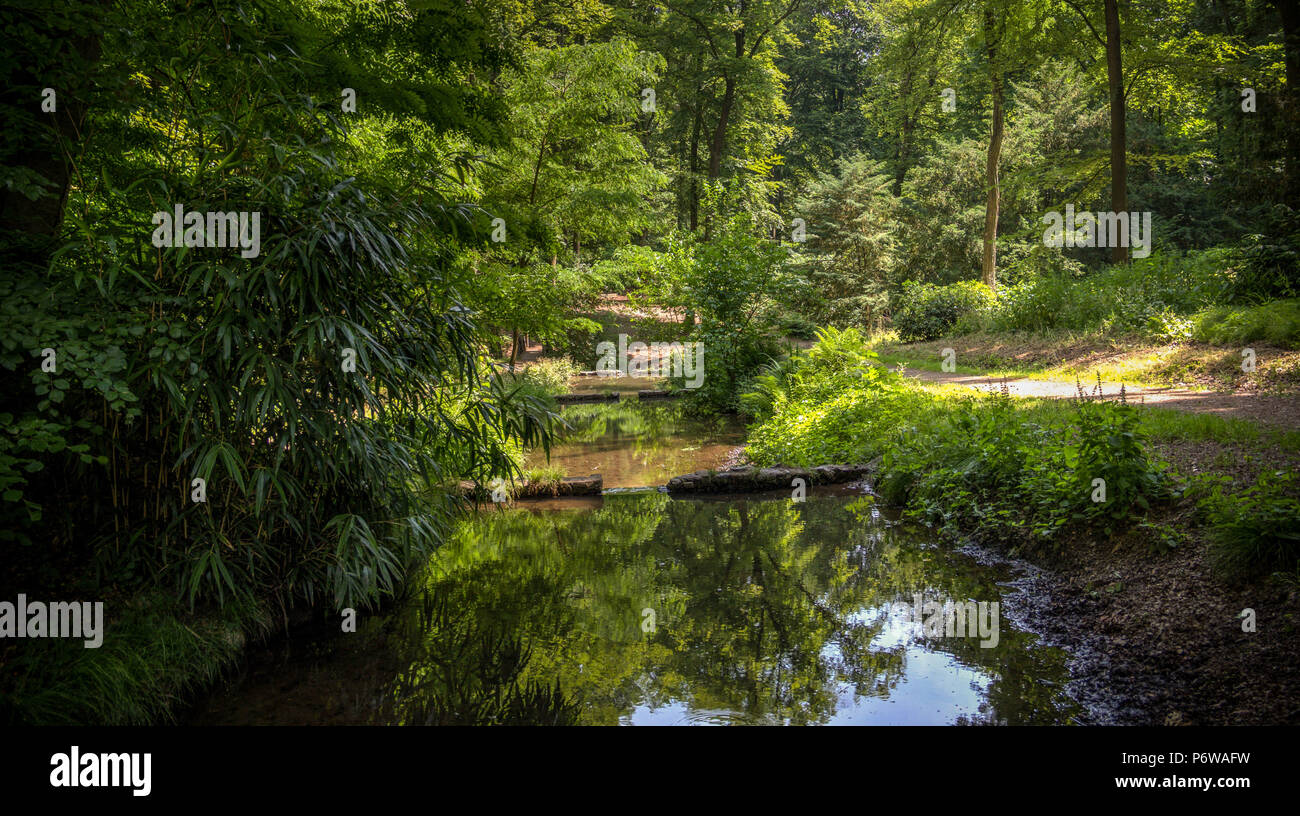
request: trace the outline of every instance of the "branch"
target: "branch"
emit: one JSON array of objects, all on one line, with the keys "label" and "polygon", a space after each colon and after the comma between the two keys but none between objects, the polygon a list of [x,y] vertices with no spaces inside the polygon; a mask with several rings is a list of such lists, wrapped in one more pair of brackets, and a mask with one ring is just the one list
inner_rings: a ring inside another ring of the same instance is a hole
[{"label": "branch", "polygon": [[677,8],[671,3],[665,2],[665,6],[672,11],[680,15],[685,17],[697,25],[705,34],[709,47],[715,58],[721,59],[719,52],[713,40],[710,29],[694,15]]},{"label": "branch", "polygon": [[1106,45],[1106,41],[1098,32],[1082,9],[1072,0],[1063,0],[1064,3],[1078,13],[1094,36],[1104,48]]},{"label": "branch", "polygon": [[754,45],[751,49],[748,56],[753,57],[760,46],[764,38],[774,29],[778,26],[798,7],[800,0],[792,0],[789,6],[784,13],[779,16],[770,26],[759,34],[755,41]]}]

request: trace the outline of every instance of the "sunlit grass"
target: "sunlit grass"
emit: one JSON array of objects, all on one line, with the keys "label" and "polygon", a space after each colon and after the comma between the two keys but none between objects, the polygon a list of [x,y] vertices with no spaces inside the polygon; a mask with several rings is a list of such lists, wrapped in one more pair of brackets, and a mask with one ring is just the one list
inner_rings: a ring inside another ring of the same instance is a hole
[{"label": "sunlit grass", "polygon": [[[1135,339],[1126,344],[1083,337],[1007,337],[981,336],[947,338],[927,343],[902,346],[887,344],[876,347],[881,361],[893,366],[904,365],[913,370],[942,371],[942,349],[952,347],[955,353],[955,374],[1015,379],[1023,378],[1059,382],[1095,382],[1098,376],[1105,382],[1148,388],[1178,387],[1193,390],[1233,387],[1247,383],[1266,388],[1293,380],[1300,365],[1300,353],[1274,348],[1259,352],[1258,368],[1252,372],[1242,372],[1242,348],[1225,348],[1186,343],[1152,346]],[[1010,354],[1032,359],[1009,359]]]}]

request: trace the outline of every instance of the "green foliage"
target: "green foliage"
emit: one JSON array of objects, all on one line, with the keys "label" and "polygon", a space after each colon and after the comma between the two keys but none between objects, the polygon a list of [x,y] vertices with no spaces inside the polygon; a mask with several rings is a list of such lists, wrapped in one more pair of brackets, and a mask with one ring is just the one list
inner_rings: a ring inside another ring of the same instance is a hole
[{"label": "green foliage", "polygon": [[1300,571],[1300,500],[1297,496],[1296,474],[1279,471],[1263,474],[1254,485],[1236,494],[1225,494],[1221,485],[1214,488],[1212,494],[1201,501],[1199,505],[1209,523],[1214,564],[1225,576],[1236,579],[1248,579],[1275,571],[1288,572]]},{"label": "green foliage", "polygon": [[603,292],[626,293],[631,292],[647,284],[650,277],[663,261],[660,253],[649,247],[637,245],[626,245],[618,248],[611,258],[596,263],[592,271]]},{"label": "green foliage", "polygon": [[564,357],[557,358],[545,358],[527,366],[522,373],[514,378],[515,383],[535,388],[538,393],[549,396],[567,393],[570,379],[575,376],[580,369],[571,359]]},{"label": "green foliage", "polygon": [[[449,497],[428,498],[423,488],[457,476],[485,477],[512,472],[512,445],[543,443],[550,417],[538,401],[509,393],[475,355],[486,334],[462,306],[468,271],[455,260],[472,218],[437,186],[447,175],[398,184],[385,163],[355,156],[351,123],[339,118],[337,98],[319,101],[300,91],[318,78],[317,55],[331,37],[311,15],[293,26],[271,5],[219,3],[196,9],[158,10],[143,29],[106,27],[99,42],[106,65],[137,68],[133,81],[119,85],[113,66],[89,78],[114,94],[114,104],[98,107],[76,150],[79,169],[96,183],[70,185],[58,251],[34,264],[7,235],[4,250],[15,270],[4,282],[0,361],[6,427],[0,449],[7,548],[45,539],[107,580],[141,591],[162,585],[195,607],[256,602],[369,605],[395,590],[407,570],[437,547],[455,506]],[[178,204],[192,212],[252,211],[260,215],[260,252],[245,258],[237,250],[152,246],[152,214]],[[465,124],[465,95],[444,85],[449,75],[492,64],[481,52],[453,65],[454,50],[410,76],[410,94],[439,102],[438,108],[368,100],[377,120],[404,119],[409,130],[428,135]],[[439,20],[411,11],[428,37],[412,43],[386,30],[346,51],[360,63],[382,51],[389,61],[371,69],[420,63],[419,49],[438,43]],[[356,137],[369,144],[384,127],[369,119]],[[195,477],[206,481],[206,502],[190,500]],[[41,368],[46,347],[58,355],[54,372]],[[34,558],[6,548],[5,561]]]},{"label": "green foliage", "polygon": [[1217,345],[1234,346],[1257,341],[1264,341],[1281,347],[1300,348],[1300,299],[1276,301],[1255,306],[1216,306],[1199,312],[1190,318],[1188,332],[1191,337],[1201,342]]},{"label": "green foliage", "polygon": [[798,203],[797,211],[806,219],[809,233],[803,259],[807,284],[804,290],[805,308],[821,322],[841,326],[856,326],[869,329],[882,325],[887,301],[886,288],[895,272],[894,212],[897,204],[889,190],[890,179],[883,174],[879,164],[860,156],[841,162],[836,174],[824,174],[810,184],[806,197]]},{"label": "green foliage", "polygon": [[1292,232],[1279,240],[1260,234],[1248,235],[1236,250],[1237,271],[1228,293],[1233,302],[1254,302],[1276,298],[1300,298],[1300,231],[1294,230],[1294,225],[1300,217],[1292,209],[1279,207],[1285,211],[1279,216],[1291,225]]},{"label": "green foliage", "polygon": [[[1004,392],[988,396],[938,394],[872,363],[859,338],[848,332],[824,335],[817,346],[760,376],[758,389],[744,397],[749,412],[759,420],[749,430],[748,456],[760,465],[867,462],[880,457],[875,486],[887,500],[906,506],[912,515],[956,534],[1009,540],[1013,543],[1051,542],[1070,529],[1097,527],[1110,533],[1144,516],[1154,503],[1170,498],[1170,483],[1161,466],[1150,459],[1135,407],[1123,403],[1080,399],[1071,411],[1041,414],[1023,409]],[[1104,501],[1096,490],[1095,478],[1106,480]]]},{"label": "green foliage", "polygon": [[780,331],[787,336],[805,340],[811,340],[815,338],[818,326],[810,319],[800,314],[785,312],[777,319],[777,326]]},{"label": "green foliage", "polygon": [[968,314],[989,308],[994,301],[994,294],[983,283],[972,281],[962,281],[944,286],[908,282],[897,297],[893,309],[893,324],[902,340],[908,342],[937,339],[954,327],[959,319]]},{"label": "green foliage", "polygon": [[4,665],[13,681],[0,690],[0,722],[9,725],[147,725],[174,721],[191,699],[240,658],[249,636],[263,636],[270,630],[272,619],[268,608],[232,602],[215,615],[193,616],[169,593],[150,591],[120,603],[110,604],[101,647],[88,650],[79,639],[31,639]]},{"label": "green foliage", "polygon": [[1231,278],[1227,251],[1217,250],[1178,255],[1154,252],[1148,258],[1134,259],[1130,265],[1109,266],[1082,276],[1046,275],[1001,288],[994,308],[980,321],[983,326],[997,331],[1096,330],[1120,333],[1140,333],[1175,339],[1187,329],[1176,322],[1180,316],[1188,316],[1224,297]]},{"label": "green foliage", "polygon": [[1094,397],[1085,395],[1081,386],[1075,403],[1078,429],[1075,443],[1066,449],[1065,464],[1080,475],[1082,484],[1092,489],[1096,478],[1104,482],[1106,501],[1093,501],[1090,491],[1088,504],[1082,504],[1082,515],[1090,520],[1103,518],[1123,522],[1139,510],[1144,513],[1150,510],[1152,502],[1170,496],[1169,481],[1163,470],[1152,462],[1146,452],[1147,440],[1139,428],[1140,420],[1136,407],[1127,403],[1122,386],[1118,402],[1100,401],[1100,381]]},{"label": "green foliage", "polygon": [[701,386],[690,393],[695,409],[708,412],[730,411],[737,408],[740,389],[759,367],[779,354],[772,307],[790,284],[785,270],[789,252],[777,243],[757,235],[753,217],[742,211],[718,225],[710,241],[699,241],[688,235],[675,240],[652,280],[649,298],[694,316],[699,320],[688,338],[703,344],[705,378]]}]

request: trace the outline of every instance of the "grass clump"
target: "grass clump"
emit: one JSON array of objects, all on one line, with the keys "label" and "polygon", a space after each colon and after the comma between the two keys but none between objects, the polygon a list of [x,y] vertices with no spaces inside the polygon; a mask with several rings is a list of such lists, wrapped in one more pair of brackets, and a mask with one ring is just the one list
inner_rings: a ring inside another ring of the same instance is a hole
[{"label": "grass clump", "polygon": [[7,678],[0,692],[0,723],[15,725],[142,725],[173,721],[192,695],[215,681],[223,670],[239,658],[248,636],[266,634],[271,620],[264,607],[232,601],[207,614],[193,614],[168,593],[150,592],[128,599],[120,616],[106,623],[100,648],[85,648],[79,639],[56,638],[23,640],[4,661]]},{"label": "grass clump", "polygon": [[1190,337],[1200,342],[1221,346],[1242,344],[1261,341],[1285,348],[1300,348],[1300,299],[1287,299],[1256,305],[1216,306],[1197,313],[1191,320]]},{"label": "grass clump", "polygon": [[1275,572],[1300,574],[1300,500],[1297,496],[1297,482],[1294,474],[1277,471],[1262,474],[1254,485],[1236,494],[1225,494],[1219,485],[1199,505],[1209,523],[1213,564],[1224,576],[1233,579],[1249,579]]}]

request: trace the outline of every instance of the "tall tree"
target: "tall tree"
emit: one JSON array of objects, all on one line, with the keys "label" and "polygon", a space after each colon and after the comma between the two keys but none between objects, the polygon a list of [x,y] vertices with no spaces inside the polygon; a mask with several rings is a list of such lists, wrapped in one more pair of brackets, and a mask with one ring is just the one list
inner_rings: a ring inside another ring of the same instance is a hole
[{"label": "tall tree", "polygon": [[[1110,117],[1111,188],[1111,211],[1120,213],[1127,212],[1127,157],[1126,120],[1118,5],[1116,0],[1104,0],[1106,36],[1105,41],[1107,64]],[[1112,261],[1125,264],[1128,260],[1128,247],[1116,241],[1112,249]]]},{"label": "tall tree", "polygon": [[[668,138],[677,145],[679,172],[692,175],[689,184],[679,185],[690,198],[685,204],[693,227],[696,223],[703,182],[729,176],[729,160],[750,168],[761,183],[747,187],[729,187],[740,195],[750,196],[752,205],[769,193],[771,170],[781,159],[773,153],[787,114],[780,71],[775,64],[778,41],[784,41],[793,16],[805,0],[738,0],[722,4],[708,0],[665,0],[646,13],[629,0],[625,26],[644,47],[663,53],[669,66],[665,86],[674,96],[666,101],[676,109],[667,124],[673,129]],[[743,131],[744,139],[733,137]]]},{"label": "tall tree", "polygon": [[992,108],[986,170],[986,204],[982,259],[982,281],[991,288],[996,288],[996,241],[1000,200],[999,169],[1004,127],[1004,99],[1003,76],[1000,51],[1005,30],[1005,22],[999,24],[993,3],[989,2],[984,9],[984,22],[983,27],[992,99]]},{"label": "tall tree", "polygon": [[[1121,28],[1117,0],[1103,0],[1104,36],[1094,26],[1086,10],[1072,0],[1065,0],[1066,4],[1076,12],[1104,51],[1106,56],[1110,127],[1111,211],[1123,212],[1128,210],[1127,132],[1126,127],[1126,95],[1123,70]],[[1129,255],[1128,247],[1117,245],[1112,248],[1112,262],[1127,263]]]},{"label": "tall tree", "polygon": [[1286,183],[1288,202],[1292,208],[1300,209],[1300,3],[1295,0],[1272,0],[1281,18],[1286,76],[1286,99],[1283,114],[1286,125]]}]

